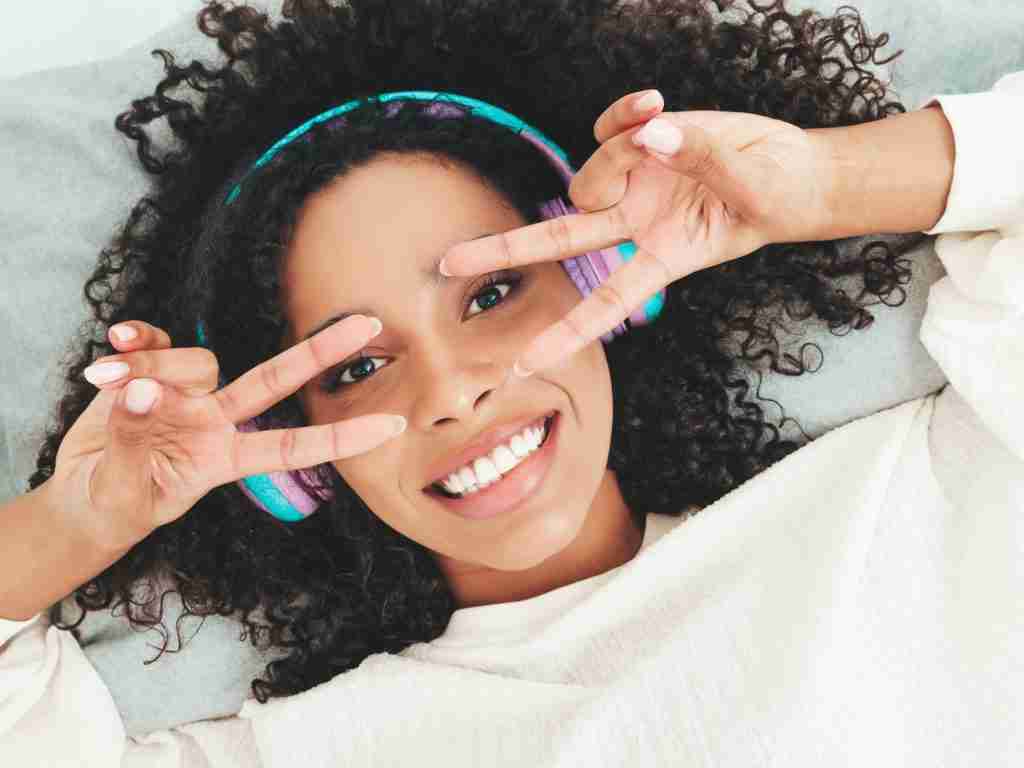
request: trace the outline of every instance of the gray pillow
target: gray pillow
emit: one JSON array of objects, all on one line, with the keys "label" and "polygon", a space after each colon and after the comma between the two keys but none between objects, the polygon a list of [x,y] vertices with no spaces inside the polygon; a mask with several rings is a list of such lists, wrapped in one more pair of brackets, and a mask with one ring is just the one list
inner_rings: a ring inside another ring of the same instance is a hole
[{"label": "gray pillow", "polygon": [[[214,43],[197,31],[192,11],[144,43],[109,61],[36,73],[0,82],[0,243],[0,338],[5,354],[0,357],[4,396],[0,401],[0,502],[25,492],[47,420],[60,393],[56,370],[70,336],[88,315],[81,289],[98,256],[137,199],[148,190],[148,179],[138,166],[134,146],[113,129],[113,119],[136,97],[150,92],[163,73],[160,60],[148,54],[156,46],[173,50],[180,61],[197,57],[214,64],[223,60]],[[947,382],[917,338],[929,286],[945,273],[929,240],[910,256],[914,275],[903,307],[872,306],[877,321],[870,330],[834,338],[822,324],[803,324],[794,338],[780,337],[784,351],[800,358],[800,346],[813,341],[824,351],[824,363],[818,371],[794,378],[768,373],[761,388],[760,397],[776,399],[812,438],[847,422],[932,392]],[[163,654],[158,661],[144,666],[163,642],[159,631],[136,632],[123,620],[122,608],[117,615],[91,613],[82,625],[84,651],[110,689],[130,735],[237,712],[250,692],[249,684],[271,657],[238,640],[243,625],[232,619],[215,616],[183,622],[184,652]],[[870,34],[891,33],[886,53],[907,49],[895,63],[875,68],[909,109],[917,109],[933,94],[985,91],[1006,72],[1024,69],[1024,6],[988,0],[967,4],[952,0],[864,1],[858,4]],[[170,648],[178,648],[173,629],[181,607],[175,594],[167,600],[163,625],[171,632]],[[790,3],[789,9],[809,7],[831,14],[844,2]],[[75,620],[79,612],[73,607],[64,617]],[[771,406],[765,406],[768,418],[779,418]],[[276,2],[270,14],[280,18]]]}]

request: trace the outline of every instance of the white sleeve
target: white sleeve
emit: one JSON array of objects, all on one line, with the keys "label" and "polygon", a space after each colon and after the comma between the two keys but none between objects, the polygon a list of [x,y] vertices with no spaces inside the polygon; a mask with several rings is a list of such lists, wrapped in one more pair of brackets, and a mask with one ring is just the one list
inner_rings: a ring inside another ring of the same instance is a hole
[{"label": "white sleeve", "polygon": [[[971,459],[965,439],[975,434],[1003,453],[997,458],[1011,472],[1004,478],[1024,494],[1024,70],[1001,77],[990,92],[935,96],[923,105],[940,104],[952,128],[955,141],[954,172],[946,209],[937,224],[925,234],[939,234],[934,248],[947,273],[930,287],[919,339],[944,372],[950,384],[937,398],[957,414],[933,424],[930,440],[948,454],[957,446],[966,459]],[[1017,499],[1024,514],[1024,499]]]},{"label": "white sleeve", "polygon": [[109,768],[120,765],[127,739],[122,720],[109,692],[70,633],[51,627],[42,613],[26,621],[0,620],[0,766],[73,766]]},{"label": "white sleeve", "polygon": [[1004,234],[1019,235],[1024,233],[1024,123],[1024,69],[1000,77],[990,91],[965,94],[937,95],[927,100],[921,108],[939,104],[953,129],[955,144],[954,174],[945,212],[936,225],[924,234],[934,234],[996,230]]},{"label": "white sleeve", "polygon": [[45,766],[49,768],[250,768],[262,768],[250,720],[234,716],[201,721],[128,738],[120,714],[109,691],[70,632],[51,627],[42,613],[25,622],[0,619],[0,767]]}]

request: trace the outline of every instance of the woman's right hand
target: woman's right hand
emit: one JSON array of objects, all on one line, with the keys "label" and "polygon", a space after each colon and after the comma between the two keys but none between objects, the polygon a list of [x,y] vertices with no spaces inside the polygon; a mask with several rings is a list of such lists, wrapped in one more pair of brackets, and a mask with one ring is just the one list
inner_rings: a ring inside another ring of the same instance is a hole
[{"label": "woman's right hand", "polygon": [[[218,391],[219,366],[215,355],[206,348],[172,348],[167,332],[141,321],[123,322],[139,333],[132,341],[122,342],[111,332],[110,341],[119,352],[95,362],[126,362],[131,368],[118,381],[98,385],[101,390],[64,437],[57,454],[53,482],[82,516],[80,523],[100,542],[122,549],[128,549],[158,527],[178,519],[212,488],[258,473],[303,468],[369,451],[399,433],[392,431],[393,415],[373,414],[324,425],[243,433],[235,428],[301,388],[308,380],[360,349],[376,334],[376,322],[358,314],[335,324],[265,362]],[[128,409],[128,399],[145,393],[147,386],[156,388],[156,400],[144,415]]]}]

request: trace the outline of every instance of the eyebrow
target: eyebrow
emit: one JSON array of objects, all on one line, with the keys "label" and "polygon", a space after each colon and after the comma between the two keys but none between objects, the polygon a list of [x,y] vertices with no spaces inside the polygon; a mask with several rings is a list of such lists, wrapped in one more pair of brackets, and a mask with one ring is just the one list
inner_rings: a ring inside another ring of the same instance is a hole
[{"label": "eyebrow", "polygon": [[[371,316],[377,315],[371,308],[359,308],[336,313],[322,322],[302,337],[303,341],[307,340],[334,324],[354,314],[361,314]],[[439,266],[444,254],[441,254],[428,268],[421,270],[420,274],[424,283],[435,289],[438,288],[448,280],[458,278],[448,278],[440,273]],[[483,238],[495,233],[486,233],[470,239],[475,240]]]}]

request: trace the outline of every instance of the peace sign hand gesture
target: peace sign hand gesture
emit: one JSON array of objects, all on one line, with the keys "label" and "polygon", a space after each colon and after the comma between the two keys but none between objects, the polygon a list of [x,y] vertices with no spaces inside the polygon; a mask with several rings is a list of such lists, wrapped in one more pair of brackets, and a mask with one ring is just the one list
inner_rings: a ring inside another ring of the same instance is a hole
[{"label": "peace sign hand gesture", "polygon": [[443,274],[465,276],[541,261],[558,261],[632,240],[637,248],[635,255],[558,322],[537,336],[516,362],[521,376],[557,364],[619,324],[651,295],[686,275],[748,254],[771,242],[798,242],[816,239],[830,228],[834,165],[824,143],[796,125],[753,114],[718,111],[691,111],[661,114],[661,96],[654,90],[655,102],[642,110],[637,103],[646,94],[630,94],[614,102],[595,122],[595,136],[601,145],[572,179],[568,195],[582,213],[567,215],[454,246],[447,253],[441,267]]},{"label": "peace sign hand gesture", "polygon": [[[303,468],[368,451],[394,436],[394,415],[373,414],[334,423],[298,428],[243,432],[235,428],[301,388],[308,380],[364,346],[377,333],[376,322],[357,314],[331,326],[256,367],[218,391],[219,365],[213,353],[202,347],[173,349],[167,332],[141,321],[124,322],[139,334],[127,343],[110,334],[111,343],[122,352],[95,362],[125,362],[130,369],[114,382],[102,383],[93,372],[88,376],[101,390],[65,436],[57,453],[53,479],[62,497],[69,500],[96,543],[127,550],[158,527],[178,519],[212,488],[253,474]],[[138,406],[155,391],[155,400],[143,414]]]}]

